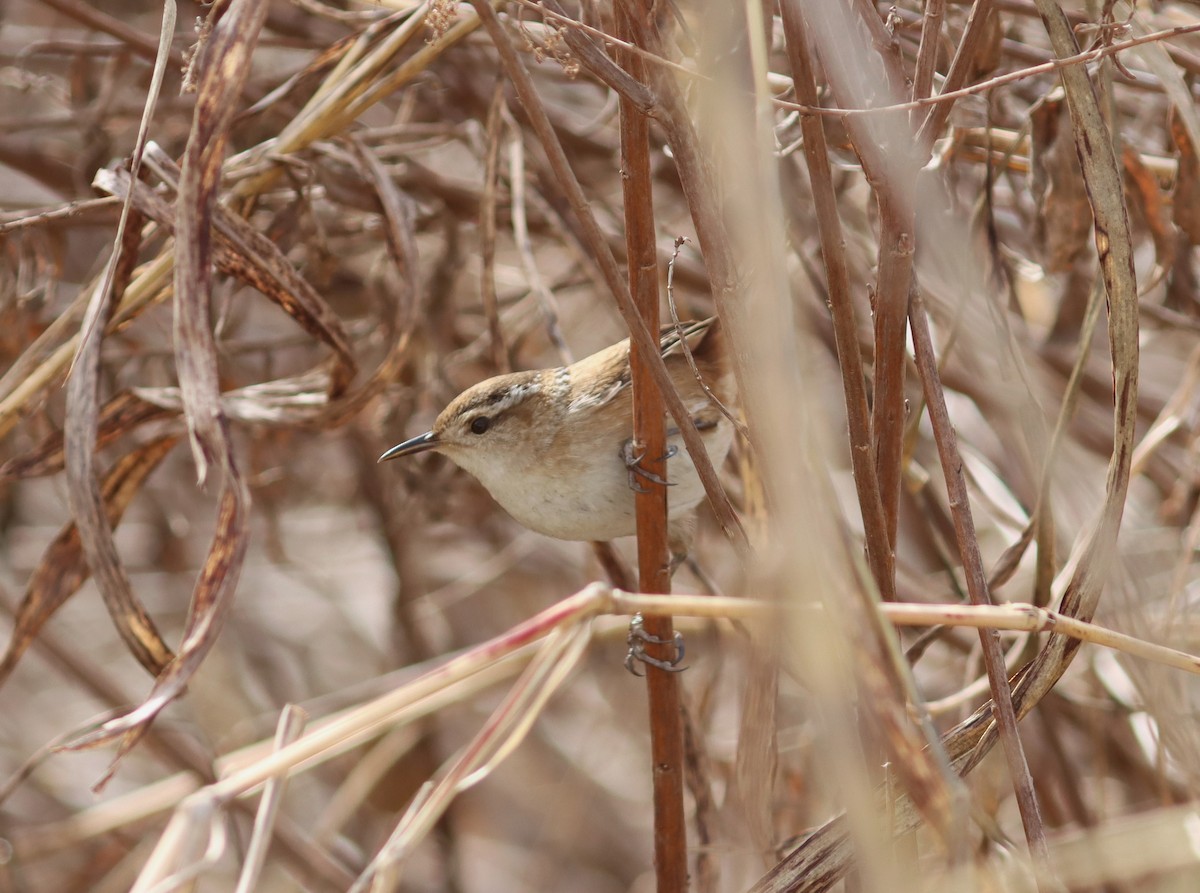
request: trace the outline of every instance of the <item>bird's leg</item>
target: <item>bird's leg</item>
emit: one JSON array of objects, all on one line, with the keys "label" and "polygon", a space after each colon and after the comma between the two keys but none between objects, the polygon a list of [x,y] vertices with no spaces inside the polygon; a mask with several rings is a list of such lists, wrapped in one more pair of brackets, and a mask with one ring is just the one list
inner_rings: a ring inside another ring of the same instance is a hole
[{"label": "bird's leg", "polygon": [[[627,638],[628,649],[624,664],[628,671],[636,676],[641,676],[636,667],[636,662],[648,664],[668,672],[681,672],[687,668],[679,666],[685,654],[685,646],[682,634],[676,631],[671,639],[664,639],[648,633],[644,627],[644,618],[638,613],[632,617]],[[673,659],[665,660],[652,657],[645,652],[645,644],[672,645],[676,652]]]},{"label": "bird's leg", "polygon": [[[620,455],[628,470],[629,476],[629,486],[636,492],[647,492],[646,488],[641,485],[636,478],[640,477],[657,484],[664,486],[673,486],[672,482],[668,481],[657,475],[642,468],[640,464],[645,457],[644,453],[636,453],[633,439],[628,439],[622,446]],[[671,445],[665,454],[656,461],[666,461],[675,456],[678,451],[677,447]]]}]

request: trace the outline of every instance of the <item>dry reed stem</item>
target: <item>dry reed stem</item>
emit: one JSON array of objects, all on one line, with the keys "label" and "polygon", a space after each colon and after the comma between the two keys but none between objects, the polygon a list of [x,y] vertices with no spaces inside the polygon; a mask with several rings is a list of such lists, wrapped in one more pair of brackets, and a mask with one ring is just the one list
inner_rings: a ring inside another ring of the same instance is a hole
[{"label": "dry reed stem", "polygon": [[[255,816],[252,835],[247,848],[247,853],[234,893],[254,893],[264,865],[286,787],[286,778],[272,778],[265,786]],[[281,714],[273,743],[277,749],[291,743],[302,734],[307,718],[303,711],[293,705],[288,705]]]},{"label": "dry reed stem", "polygon": [[[203,795],[217,805],[249,793],[271,779],[310,770],[381,731],[385,726],[402,727],[439,708],[446,700],[459,701],[513,673],[530,658],[530,645],[555,630],[580,627],[593,617],[608,614],[737,619],[750,620],[778,615],[780,606],[763,600],[678,593],[671,595],[625,592],[596,583],[524,624],[411,681],[397,686],[376,700],[315,721],[312,730],[281,750],[268,739],[227,756],[220,768],[221,780]],[[942,625],[1064,635],[1194,674],[1200,674],[1200,658],[1052,611],[1023,604],[1000,606],[942,605],[889,603],[878,606],[881,616],[895,625],[916,626]],[[93,809],[58,830],[23,835],[22,846],[46,847],[53,839],[58,847],[138,821],[183,800],[195,789],[187,774],[175,776]],[[521,712],[523,728],[530,718],[528,710]]]},{"label": "dry reed stem", "polygon": [[[684,806],[684,725],[679,676],[663,667],[645,664],[651,740],[651,779],[654,807],[654,861],[657,893],[682,893],[688,888],[688,853]],[[652,332],[660,331],[659,273],[649,139],[649,121],[628,97],[620,97],[620,154],[629,288],[645,327]],[[643,470],[661,480],[667,480],[666,408],[641,347],[631,344],[630,359],[634,393],[632,450]],[[650,481],[635,494],[639,589],[667,593],[671,592],[667,486]],[[675,632],[670,616],[656,616],[647,620],[643,628],[654,639],[645,645],[647,654],[658,661],[678,661],[674,648]],[[638,2],[617,9],[617,33],[637,45],[631,18],[647,22],[655,15],[650,3]],[[620,57],[626,69],[638,81],[645,77],[641,57],[627,52]]]},{"label": "dry reed stem", "polygon": [[[862,357],[858,344],[859,325],[853,302],[835,191],[829,167],[829,154],[823,121],[818,117],[806,116],[801,118],[806,163],[812,188],[823,262],[829,290],[830,308],[842,377],[849,433],[850,454],[866,538],[866,551],[879,592],[884,601],[895,601],[894,551],[890,546],[891,536],[884,512],[875,465],[871,458],[873,439]],[[816,105],[818,93],[797,7],[790,2],[781,6],[784,29],[797,97],[805,104]]]},{"label": "dry reed stem", "polygon": [[[923,303],[914,288],[910,317],[915,356],[946,482],[950,508],[971,602],[976,606],[988,606],[992,601],[981,556],[954,428],[950,422]],[[1009,766],[1026,836],[1035,865],[1046,876],[1053,878],[1040,808],[1026,756],[1017,731],[1017,718],[1005,663],[998,636],[994,631],[981,629],[980,637],[996,723]]]},{"label": "dry reed stem", "polygon": [[[873,608],[875,595],[869,586],[857,586],[849,613],[856,633],[856,646],[865,652],[865,659],[854,662],[862,685],[876,706],[872,716],[889,754],[924,815],[934,824],[952,852],[964,853],[960,835],[962,794],[924,710],[914,682],[893,637],[878,624]],[[894,595],[894,566],[891,553],[894,544],[899,502],[900,454],[887,461],[892,448],[899,450],[904,427],[894,412],[884,412],[887,399],[903,401],[903,343],[885,348],[879,341],[895,338],[880,328],[885,297],[881,289],[875,300],[876,349],[874,411],[869,427],[857,414],[865,408],[865,394],[860,404],[849,374],[843,375],[856,481],[865,527],[872,532],[868,553],[874,575],[888,575],[876,585],[880,593]],[[798,5],[790,4],[783,20],[793,72],[799,83],[812,68],[811,62],[797,57],[809,52],[806,30]],[[835,331],[842,330],[839,361],[851,370],[858,345],[852,346],[854,320],[847,293],[834,299]],[[837,286],[837,225],[827,216],[836,214],[832,206],[818,203],[823,245],[832,249],[826,260],[833,272],[831,288]],[[904,252],[887,252],[888,264],[879,266],[880,284],[886,279],[895,285],[905,277],[903,266],[911,266],[911,254],[905,261]],[[826,162],[813,156],[808,167],[813,171],[814,195],[825,190]],[[902,369],[897,382],[881,365],[881,352],[890,352]],[[896,234],[904,221],[893,214],[890,225],[885,218],[882,230]],[[884,443],[878,424],[886,416],[891,447]],[[891,172],[870,165],[873,177],[885,180]],[[898,488],[887,498],[884,480],[893,480]],[[913,712],[921,719],[914,725],[907,705],[918,705]],[[881,383],[891,380],[890,398],[882,392]],[[871,138],[864,132],[855,133],[856,142]],[[856,473],[870,463],[875,472]]]}]

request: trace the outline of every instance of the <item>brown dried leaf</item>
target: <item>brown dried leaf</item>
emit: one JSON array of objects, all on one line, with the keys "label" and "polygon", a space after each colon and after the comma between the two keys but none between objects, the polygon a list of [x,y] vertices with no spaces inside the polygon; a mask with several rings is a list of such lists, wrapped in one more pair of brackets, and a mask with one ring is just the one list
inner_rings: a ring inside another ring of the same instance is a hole
[{"label": "brown dried leaf", "polygon": [[[215,213],[216,241],[214,259],[219,270],[254,287],[292,316],[304,330],[332,348],[337,359],[330,381],[330,397],[342,393],[356,374],[356,365],[351,347],[340,321],[325,301],[284,256],[277,246],[239,217],[218,206]],[[171,230],[176,228],[175,212],[165,200],[139,182],[133,190],[133,205],[152,219]],[[108,169],[97,172],[93,185],[122,197],[128,195],[131,180],[124,171]],[[147,155],[161,175],[171,178],[175,166],[152,145]]]},{"label": "brown dried leaf", "polygon": [[[142,604],[134,594],[112,539],[112,527],[95,470],[95,446],[97,437],[101,347],[105,329],[131,279],[141,241],[142,216],[126,200],[117,227],[114,249],[97,284],[89,295],[73,371],[68,380],[67,415],[63,436],[69,500],[75,517],[80,546],[119,633],[137,660],[153,674],[157,674],[172,656]],[[132,179],[138,177],[151,119],[160,92],[177,14],[173,3],[164,7],[151,85],[145,101],[130,165]]]},{"label": "brown dried leaf", "polygon": [[[108,445],[137,427],[148,422],[168,417],[178,412],[165,409],[160,405],[144,400],[134,392],[122,391],[107,402],[100,412],[97,426],[96,445],[97,449]],[[28,453],[10,460],[0,467],[0,480],[37,477],[58,473],[65,467],[64,438],[63,432],[56,432]]]},{"label": "brown dried leaf", "polygon": [[[1074,139],[1089,187],[1102,277],[1106,288],[1113,389],[1113,446],[1109,461],[1104,504],[1099,514],[1079,534],[1080,556],[1060,601],[1060,610],[1064,615],[1091,621],[1112,568],[1129,486],[1137,423],[1139,356],[1138,296],[1131,235],[1121,181],[1121,169],[1092,85],[1085,70],[1069,67],[1061,72],[1069,96]],[[1023,716],[1051,689],[1069,665],[1082,643],[1057,634],[1048,640],[1034,661],[1023,669],[1012,693],[1019,716]],[[1058,56],[1068,56],[1075,45],[1065,13],[1051,0],[1035,0]],[[974,723],[984,723],[989,730],[971,747],[968,767],[983,756],[994,739],[990,704],[946,737],[948,751],[953,759],[963,754],[950,746],[951,740],[968,741],[971,735],[961,736]]]},{"label": "brown dried leaf", "polygon": [[[217,529],[207,562],[194,591],[186,639],[176,662],[161,676],[149,701],[134,713],[149,721],[165,703],[162,694],[176,695],[215,638],[215,626],[236,584],[246,546],[249,491],[236,465],[226,419],[221,409],[216,345],[210,317],[214,212],[229,131],[267,9],[266,0],[232,0],[204,46],[193,124],[184,157],[177,199],[177,260],[175,274],[175,356],[184,408],[200,481],[205,480],[208,463],[215,461],[223,472],[224,484]],[[286,276],[291,268],[286,262],[273,271]],[[212,634],[194,637],[194,630],[212,630]],[[133,743],[127,738],[122,753]]]},{"label": "brown dried leaf", "polygon": [[408,12],[398,12],[381,21],[374,23],[361,33],[356,33],[345,36],[317,53],[305,64],[304,68],[289,77],[239,115],[239,121],[262,113],[297,91],[303,83],[314,81],[318,76],[326,73],[350,53],[362,44],[365,36],[382,30],[393,25],[395,20],[404,18]]},{"label": "brown dried leaf", "polygon": [[1173,221],[1187,237],[1191,245],[1200,244],[1200,161],[1180,117],[1173,110],[1169,118],[1170,132],[1178,151],[1178,169],[1173,196]]},{"label": "brown dried leaf", "polygon": [[[59,533],[44,552],[42,559],[30,578],[23,601],[18,609],[13,632],[7,649],[0,661],[0,686],[4,683],[45,623],[85,582],[89,575],[78,530],[74,523],[68,523]],[[125,510],[146,479],[179,440],[179,435],[169,435],[147,443],[122,457],[110,470],[103,481],[101,492],[107,519],[113,527],[119,522]],[[161,639],[158,643],[167,661],[174,657]]]},{"label": "brown dried leaf", "polygon": [[1168,217],[1164,197],[1155,175],[1146,166],[1137,151],[1126,144],[1122,153],[1122,160],[1126,181],[1132,187],[1127,194],[1130,199],[1137,199],[1145,222],[1155,247],[1156,264],[1165,271],[1174,263],[1176,235],[1175,229]]},{"label": "brown dried leaf", "polygon": [[103,786],[111,776],[119,762],[143,736],[156,715],[181,693],[215,641],[232,600],[228,596],[236,584],[247,546],[248,495],[239,494],[236,487],[227,487],[223,493],[214,538],[194,592],[187,625],[180,651],[160,675],[146,701],[130,713],[106,723],[95,731],[74,740],[62,749],[75,750],[100,746],[118,738],[122,738],[118,751],[107,773],[96,785],[97,789]]},{"label": "brown dried leaf", "polygon": [[215,338],[210,319],[213,249],[213,219],[223,160],[238,99],[245,84],[253,51],[267,13],[266,0],[231,0],[203,47],[192,129],[186,147],[177,200],[175,289],[175,358],[184,408],[199,478],[203,481],[212,462],[222,471],[223,485],[215,535],[193,594],[183,643],[175,659],[163,670],[147,700],[135,710],[76,741],[71,747],[94,746],[120,738],[120,746],[108,771],[96,786],[102,787],[161,710],[181,692],[214,643],[235,591],[248,542],[249,490],[236,465],[226,417],[221,407]]},{"label": "brown dried leaf", "polygon": [[90,298],[74,369],[68,380],[66,420],[63,435],[69,501],[76,521],[80,543],[107,608],[124,642],[138,661],[153,675],[157,675],[172,657],[144,606],[137,598],[117,552],[95,469],[95,449],[97,437],[101,341],[121,295],[111,287],[127,283],[128,277],[122,273],[131,263],[128,255],[136,255],[140,236],[137,227],[123,228],[118,226],[119,243]]},{"label": "brown dried leaf", "polygon": [[1092,215],[1071,129],[1067,106],[1061,90],[1054,90],[1031,108],[1031,192],[1037,203],[1037,214],[1035,236],[1042,245],[1044,266],[1051,272],[1064,272],[1070,270],[1075,260],[1086,250],[1092,225]]},{"label": "brown dried leaf", "polygon": [[[287,426],[309,426],[330,404],[326,394],[330,376],[323,370],[316,370],[295,377],[264,382],[223,393],[220,397],[221,411],[230,419],[245,423]],[[165,412],[181,412],[183,408],[182,396],[178,387],[136,388],[135,395]]]},{"label": "brown dried leaf", "polygon": [[[113,621],[130,651],[151,673],[157,674],[172,657],[146,611],[137,599],[113,543],[112,530],[95,470],[101,354],[100,349],[106,328],[131,277],[138,255],[142,217],[126,200],[117,228],[114,249],[100,278],[89,295],[73,371],[68,380],[67,413],[63,436],[69,500],[76,520],[80,544]],[[141,165],[150,119],[158,98],[174,28],[175,6],[165,5],[151,86],[147,95],[131,162],[131,177],[136,178]]]}]

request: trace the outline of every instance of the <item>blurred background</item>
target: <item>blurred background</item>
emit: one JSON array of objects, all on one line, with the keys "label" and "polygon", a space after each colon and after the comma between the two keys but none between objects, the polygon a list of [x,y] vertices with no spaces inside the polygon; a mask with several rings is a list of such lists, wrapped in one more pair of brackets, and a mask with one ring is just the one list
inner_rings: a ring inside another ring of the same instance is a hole
[{"label": "blurred background", "polygon": [[[0,541],[0,627],[12,640],[0,676],[0,891],[121,891],[133,885],[177,801],[242,747],[270,738],[284,704],[299,704],[317,719],[399,686],[437,658],[489,639],[605,575],[588,544],[555,541],[521,529],[474,480],[437,455],[377,466],[384,449],[422,431],[462,388],[505,370],[551,367],[609,345],[628,334],[488,38],[469,7],[446,3],[271,2],[239,97],[218,195],[271,243],[327,306],[358,370],[338,394],[329,338],[226,268],[214,277],[212,315],[221,390],[230,395],[232,450],[253,500],[245,563],[224,623],[201,667],[98,794],[113,749],[50,753],[45,748],[143,700],[154,682],[120,637],[74,543],[62,448],[66,375],[89,295],[111,252],[121,202],[91,185],[98,169],[127,165],[150,82],[163,10],[155,3],[10,0],[0,6]],[[1068,418],[1061,450],[1044,487],[1053,497],[1052,528],[992,590],[996,601],[1049,603],[1050,582],[1101,503],[1112,438],[1112,380],[1105,320],[1081,341],[1090,300],[1101,298],[1089,205],[1057,74],[1047,70],[962,99],[941,126],[920,183],[922,277],[985,566],[993,571],[1030,523],[1042,488],[1042,451],[1061,412]],[[1140,291],[1139,440],[1117,562],[1096,618],[1103,624],[1190,652],[1200,649],[1189,612],[1195,590],[1200,204],[1194,105],[1200,35],[1189,33],[1091,64],[1123,167]],[[623,670],[624,625],[605,624],[583,663],[504,765],[457,801],[406,866],[402,890],[652,890],[649,752],[644,686]],[[1071,889],[1181,889],[1198,875],[1184,820],[1200,781],[1193,680],[1183,673],[1088,647],[1020,728],[1044,814]],[[141,462],[114,540],[134,592],[170,646],[178,647],[216,523],[220,475],[201,487],[186,437],[150,460],[147,444],[181,436],[171,281],[152,266],[174,250],[163,224],[143,216],[122,307],[101,345],[98,473]],[[689,622],[685,697],[694,733],[688,805],[693,882],[699,890],[745,890],[793,844],[845,808],[825,778],[828,753],[806,683],[784,673],[769,734],[778,766],[752,798],[741,775],[747,680],[757,647],[728,622]],[[260,890],[347,890],[423,783],[468,742],[503,695],[498,686],[292,778]],[[779,11],[759,4],[766,25],[779,210],[763,212],[787,252],[781,262],[806,372],[803,388],[756,380],[783,413],[801,402],[826,426],[828,488],[813,488],[810,513],[862,541],[825,273]],[[564,42],[565,24],[531,3],[500,4],[504,19],[613,251],[625,257],[616,99]],[[896,574],[898,600],[948,604],[966,600],[962,568],[919,383],[910,363]],[[919,873],[942,853],[932,834],[917,832],[896,889],[1025,889],[1029,879],[1010,863],[1023,838],[1004,760],[997,750],[969,776],[971,876]],[[829,155],[868,380],[873,375],[872,316],[881,226],[875,196],[839,119],[828,117]],[[651,138],[659,265],[685,320],[714,313],[704,261],[672,154],[655,126]],[[902,632],[936,728],[944,733],[988,698],[975,631]],[[1054,56],[1032,1],[992,2],[968,84],[1039,64]],[[180,160],[194,121],[184,70],[214,8],[182,2],[150,135],[165,157]],[[1072,4],[1065,6],[1083,48],[1199,21],[1192,3]],[[705,508],[694,558],[674,579],[677,591],[748,594],[744,566]],[[750,448],[741,441],[720,473],[752,535],[769,526]],[[705,7],[667,3],[659,14],[675,62],[703,69]],[[925,4],[877,5],[904,71],[914,71]],[[197,890],[233,889],[252,814],[232,809],[225,852],[203,872]],[[939,88],[972,6],[946,3],[935,63]],[[1086,832],[1139,867],[1106,873],[1067,851]],[[587,3],[564,13],[611,34],[609,4]],[[1038,642],[1005,635],[1014,665],[1030,659]],[[175,194],[154,167],[142,186],[172,203]],[[754,809],[768,812],[769,844],[752,832]],[[700,108],[706,81],[685,78],[685,95]]]}]

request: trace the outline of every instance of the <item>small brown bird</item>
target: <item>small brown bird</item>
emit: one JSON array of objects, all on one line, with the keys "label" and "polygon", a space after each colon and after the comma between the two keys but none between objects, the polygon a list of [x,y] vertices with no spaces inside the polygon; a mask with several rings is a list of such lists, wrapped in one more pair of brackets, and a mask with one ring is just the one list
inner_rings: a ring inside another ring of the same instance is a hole
[{"label": "small brown bird", "polygon": [[[564,540],[605,541],[635,533],[634,491],[640,471],[632,451],[632,399],[629,340],[625,340],[566,367],[503,374],[472,386],[452,401],[437,417],[432,430],[385,451],[380,461],[432,450],[443,454],[478,479],[509,515],[531,530]],[[662,328],[660,344],[668,372],[698,428],[711,461],[719,467],[733,440],[733,425],[711,400],[690,366],[681,345],[681,332],[699,373],[717,399],[728,405],[735,386],[718,317]],[[706,494],[677,428],[669,428],[667,478],[671,549],[678,560],[687,554],[695,521],[694,510]]]}]

